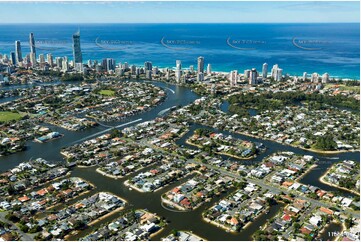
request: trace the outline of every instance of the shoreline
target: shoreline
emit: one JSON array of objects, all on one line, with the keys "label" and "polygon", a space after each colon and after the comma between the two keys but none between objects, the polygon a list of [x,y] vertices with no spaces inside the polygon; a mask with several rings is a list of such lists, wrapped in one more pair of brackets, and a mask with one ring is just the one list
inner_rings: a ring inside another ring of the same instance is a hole
[{"label": "shoreline", "polygon": [[330,168],[326,170],[326,171],[319,179],[320,182],[327,185],[334,187],[341,190],[347,191],[349,192],[357,195],[360,196],[360,193],[357,192],[349,189],[347,188],[341,187],[339,186],[324,180],[324,179],[328,173],[331,168],[332,170],[332,165]]},{"label": "shoreline", "polygon": [[125,209],[125,207],[120,207],[116,209],[96,219],[89,223],[88,226],[91,226],[98,222],[99,222],[107,218],[112,215]]},{"label": "shoreline", "polygon": [[161,198],[161,202],[162,202],[171,206],[172,206],[177,209],[183,211],[193,211],[188,209],[187,209],[169,200],[162,197]]},{"label": "shoreline", "polygon": [[315,168],[319,165],[316,164],[312,164],[306,171],[305,169],[305,172],[300,175],[295,181],[298,182],[305,176]]},{"label": "shoreline", "polygon": [[[329,224],[327,224],[318,232],[318,236],[316,237],[320,237],[331,224],[338,224],[342,225],[342,228],[344,224],[343,223],[332,220]],[[337,241],[338,236],[336,237],[331,241]],[[342,232],[339,233],[342,234]],[[342,230],[343,232],[343,227]]]},{"label": "shoreline", "polygon": [[[219,155],[223,155],[231,157],[236,159],[243,160],[248,160],[256,158],[257,156],[256,154],[250,157],[241,157],[222,152],[218,152],[212,151],[214,153]],[[203,146],[196,144],[193,143],[189,141],[189,140],[188,138],[185,142],[186,144],[197,147],[201,149],[203,148]]]},{"label": "shoreline", "polygon": [[[296,148],[302,149],[303,150],[308,151],[319,154],[338,154],[352,152],[360,152],[360,150],[342,150],[330,151],[326,151],[318,150],[310,148],[306,148],[299,146],[291,144],[285,144],[281,142],[274,140],[273,140],[269,138],[261,137],[254,135],[242,132],[237,131],[233,133],[236,133],[242,135],[243,135],[258,139],[262,139],[278,143],[283,145],[290,146]],[[233,131],[228,131],[230,132],[232,132]],[[227,131],[229,130],[225,130]]]},{"label": "shoreline", "polygon": [[[214,220],[210,220],[210,219],[204,217],[202,213],[202,219],[205,221],[223,229],[227,232],[230,232],[235,234],[240,233],[240,232],[245,230],[250,226],[251,226],[253,222],[258,219],[261,215],[265,214],[270,211],[270,207],[268,205],[266,208],[259,213],[254,217],[252,217],[252,221],[249,221],[240,228],[240,231],[235,231],[230,228],[225,226],[225,225],[219,223]],[[210,209],[214,207],[213,205]]]},{"label": "shoreline", "polygon": [[[124,178],[133,174],[136,173],[141,170],[149,167],[156,164],[158,162],[156,161],[151,163],[150,163],[145,166],[142,166],[135,170],[128,173],[123,176],[117,176],[111,175],[105,172],[100,170],[101,167],[99,167],[96,169],[96,173],[97,172],[102,175],[110,178],[115,179],[115,180]],[[89,167],[88,165],[87,167]]]},{"label": "shoreline", "polygon": [[154,192],[154,193],[159,191],[176,182],[187,177],[188,176],[194,173],[196,173],[196,171],[192,171],[187,174],[183,176],[178,178],[175,180],[168,183],[167,184],[156,189],[148,192],[143,190],[142,189],[137,187],[133,184],[130,184],[128,180],[124,181],[124,185],[137,191],[143,193],[150,193]]},{"label": "shoreline", "polygon": [[[261,140],[265,140],[277,143],[285,146],[289,146],[307,151],[318,154],[336,154],[360,152],[360,150],[356,149],[348,150],[344,150],[326,151],[309,148],[306,148],[292,144],[285,144],[276,140],[272,140],[272,139],[251,134],[243,132],[238,131],[234,131],[226,129],[220,129],[216,128],[217,129],[221,131],[226,131],[228,132],[246,136]],[[215,128],[208,124],[207,123],[197,122],[196,124],[212,128]],[[196,146],[199,148],[201,148],[197,145],[189,144],[190,145]],[[226,114],[228,113],[222,112]],[[187,141],[184,142],[187,143]]]},{"label": "shoreline", "polygon": [[[119,212],[125,208],[126,207],[122,207],[118,208],[94,220],[88,224],[87,223],[87,227],[89,227],[95,224],[96,223],[100,222],[110,216],[116,213],[117,212]],[[79,230],[74,230],[69,233],[70,234],[65,235],[63,239],[64,241],[67,240],[73,236],[76,236],[81,230],[77,229]]]}]

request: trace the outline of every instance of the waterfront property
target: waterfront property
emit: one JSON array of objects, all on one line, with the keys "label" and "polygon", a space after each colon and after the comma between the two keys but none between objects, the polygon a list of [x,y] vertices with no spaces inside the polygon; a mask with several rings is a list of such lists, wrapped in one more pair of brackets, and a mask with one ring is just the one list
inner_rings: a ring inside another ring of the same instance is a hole
[{"label": "waterfront property", "polygon": [[111,222],[106,224],[87,235],[81,240],[88,241],[97,241],[101,240],[114,241],[124,241],[149,240],[152,235],[160,231],[166,224],[160,217],[148,211],[139,209],[129,211],[121,212],[119,217]]},{"label": "waterfront property", "polygon": [[203,213],[203,218],[208,222],[227,231],[239,232],[242,228],[246,226],[262,213],[268,211],[269,207],[272,203],[274,195],[270,193],[266,193],[263,191],[256,185],[252,183],[241,183],[240,186],[241,188],[237,190],[225,198],[220,201]]},{"label": "waterfront property", "polygon": [[205,202],[210,200],[213,197],[221,193],[226,191],[232,183],[233,178],[221,176],[218,172],[210,170],[208,171],[204,171],[202,175],[197,176],[189,180],[181,185],[176,187],[162,195],[162,202],[166,203],[180,210],[191,210],[197,208]]},{"label": "waterfront property", "polygon": [[180,160],[176,160],[172,161],[173,157],[168,157],[169,160],[163,159],[162,164],[158,167],[139,173],[125,182],[125,185],[129,186],[134,189],[140,192],[151,192],[160,189],[185,176],[190,174],[195,167],[190,166],[187,170],[183,165],[184,161]]},{"label": "waterfront property", "polygon": [[255,144],[251,142],[236,139],[231,136],[226,136],[221,133],[213,133],[212,131],[205,129],[198,129],[194,131],[194,135],[190,137],[187,141],[188,144],[196,146],[202,149],[211,153],[221,154],[235,158],[242,159],[254,157],[256,153],[260,152],[259,147]]},{"label": "waterfront property", "polygon": [[[1,195],[6,196],[10,196],[24,193],[28,191],[36,189],[45,184],[56,179],[62,178],[68,174],[69,169],[65,166],[50,162],[41,158],[39,158],[26,162],[21,162],[18,166],[11,169],[4,173],[0,174],[0,187]],[[11,208],[11,206],[2,207],[6,210]]]},{"label": "waterfront property", "polygon": [[44,218],[36,220],[34,224],[30,222],[29,226],[33,226],[40,223],[41,225],[41,231],[38,235],[39,238],[44,239],[64,239],[74,231],[83,229],[99,221],[104,217],[110,214],[115,213],[123,209],[125,205],[125,201],[117,196],[106,192],[100,192],[85,198],[71,205],[53,213],[51,213]]},{"label": "waterfront property", "polygon": [[0,203],[3,208],[7,210],[10,210],[9,213],[17,217],[23,221],[26,221],[25,217],[31,218],[35,216],[36,213],[43,212],[55,206],[60,205],[69,201],[95,188],[87,182],[79,178],[75,177],[71,177],[55,181],[47,185],[37,188],[38,189],[33,188],[34,191],[21,194],[17,196],[12,196],[12,198],[7,200]]},{"label": "waterfront property", "polygon": [[200,237],[189,231],[181,231],[173,230],[171,234],[170,234],[166,237],[161,240],[163,241],[205,241],[204,239]]},{"label": "waterfront property", "polygon": [[[359,194],[360,184],[360,176],[359,172],[360,168],[360,164],[355,162],[356,161],[349,160],[345,160],[343,161],[338,163],[329,168],[327,172],[320,178],[321,182],[324,182],[332,186],[337,186],[335,187],[343,188],[355,193]],[[347,206],[350,204],[344,204]]]}]

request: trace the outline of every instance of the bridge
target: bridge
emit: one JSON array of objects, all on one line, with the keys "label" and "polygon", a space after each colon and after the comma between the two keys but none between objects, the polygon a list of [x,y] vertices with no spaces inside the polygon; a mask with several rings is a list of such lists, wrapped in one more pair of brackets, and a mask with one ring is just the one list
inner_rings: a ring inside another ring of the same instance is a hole
[{"label": "bridge", "polygon": [[122,124],[112,127],[109,128],[99,132],[93,134],[78,140],[71,143],[70,145],[71,145],[84,141],[93,137],[95,137],[108,132],[112,130],[113,129],[115,129],[126,126],[130,124],[135,123],[143,120],[141,119],[143,118],[139,118],[139,119],[131,121],[127,123]]}]

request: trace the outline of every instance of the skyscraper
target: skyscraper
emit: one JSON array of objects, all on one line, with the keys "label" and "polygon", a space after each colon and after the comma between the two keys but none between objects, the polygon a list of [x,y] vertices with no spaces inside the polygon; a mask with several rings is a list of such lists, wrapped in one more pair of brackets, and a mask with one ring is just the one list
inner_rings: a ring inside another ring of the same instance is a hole
[{"label": "skyscraper", "polygon": [[279,68],[278,64],[275,64],[272,69],[271,72],[271,76],[272,76],[274,80],[279,81],[281,81],[282,77],[282,72],[284,71],[280,68]]},{"label": "skyscraper", "polygon": [[176,68],[175,72],[176,82],[180,82],[181,78],[182,68],[181,60],[176,60]]},{"label": "skyscraper", "polygon": [[272,78],[276,80],[277,74],[278,64],[277,64],[273,65],[273,66],[271,70],[271,76],[274,77]]},{"label": "skyscraper", "polygon": [[199,72],[198,74],[197,72],[197,81],[199,82],[204,81],[204,73],[203,72]]},{"label": "skyscraper", "polygon": [[246,82],[246,79],[248,79],[250,75],[251,70],[248,69],[244,71],[244,79]]},{"label": "skyscraper", "polygon": [[307,79],[307,72],[304,72],[303,75],[303,81],[306,81]]},{"label": "skyscraper", "polygon": [[30,54],[30,58],[31,66],[34,67],[35,66],[37,62],[36,63],[36,58],[35,53],[31,52]]},{"label": "skyscraper", "polygon": [[284,69],[278,68],[276,74],[276,79],[277,81],[281,81],[282,80],[282,76],[283,70]]},{"label": "skyscraper", "polygon": [[145,78],[151,80],[152,78],[152,70],[146,70],[145,73]]},{"label": "skyscraper", "polygon": [[257,80],[258,74],[256,69],[254,68],[253,67],[250,73],[249,79],[249,83],[250,85],[254,85],[258,84]]},{"label": "skyscraper", "polygon": [[152,70],[152,62],[148,61],[147,60],[144,64],[144,69],[145,71],[150,70]]},{"label": "skyscraper", "polygon": [[48,54],[47,55],[47,60],[48,64],[52,67],[54,63],[53,62],[53,57],[51,53],[50,53]]},{"label": "skyscraper", "polygon": [[9,59],[7,54],[4,54],[3,58],[3,62],[6,63],[8,63]]},{"label": "skyscraper", "polygon": [[191,65],[189,67],[190,72],[194,72],[194,67],[195,66]]},{"label": "skyscraper", "polygon": [[39,61],[42,66],[45,62],[45,59],[44,54],[40,54],[39,57]]},{"label": "skyscraper", "polygon": [[63,58],[61,57],[56,57],[56,65],[58,68],[62,68],[62,66]]},{"label": "skyscraper", "polygon": [[262,78],[266,79],[267,78],[268,68],[268,64],[266,63],[264,63],[262,67]]},{"label": "skyscraper", "polygon": [[319,74],[318,76],[318,72],[317,74],[316,72],[312,74],[311,77],[311,82],[316,82],[314,83],[318,82]]},{"label": "skyscraper", "polygon": [[328,73],[324,73],[322,76],[322,83],[328,83],[329,81],[329,74]]},{"label": "skyscraper", "polygon": [[62,61],[62,70],[65,72],[69,70],[69,63],[67,57],[64,57]]},{"label": "skyscraper", "polygon": [[12,65],[15,65],[16,63],[16,56],[15,52],[11,52],[10,54],[10,58]]},{"label": "skyscraper", "polygon": [[77,33],[73,34],[73,53],[74,63],[82,63],[82,55],[80,43],[80,32],[78,31]]},{"label": "skyscraper", "polygon": [[232,86],[236,86],[237,84],[238,75],[238,71],[236,70],[232,70],[234,71],[231,71],[229,75],[230,85]]},{"label": "skyscraper", "polygon": [[176,60],[176,69],[182,69],[182,64],[181,60]]},{"label": "skyscraper", "polygon": [[203,73],[204,71],[204,57],[200,56],[199,58],[198,56],[198,64],[197,68],[198,67],[197,69],[198,73]]},{"label": "skyscraper", "polygon": [[130,69],[131,69],[131,74],[134,75],[136,74],[136,69],[137,69],[135,65],[132,65]]},{"label": "skyscraper", "polygon": [[22,58],[21,45],[20,41],[15,41],[15,48],[16,60],[16,64],[20,63],[20,61],[21,63],[23,59]]},{"label": "skyscraper", "polygon": [[212,69],[211,64],[208,64],[207,67],[207,73],[209,76],[212,72]]},{"label": "skyscraper", "polygon": [[105,67],[107,71],[114,70],[115,70],[115,64],[116,66],[115,60],[111,58],[107,58],[105,62]]},{"label": "skyscraper", "polygon": [[36,59],[36,51],[35,44],[34,35],[35,34],[31,33],[30,32],[29,37],[30,53],[34,53]]}]

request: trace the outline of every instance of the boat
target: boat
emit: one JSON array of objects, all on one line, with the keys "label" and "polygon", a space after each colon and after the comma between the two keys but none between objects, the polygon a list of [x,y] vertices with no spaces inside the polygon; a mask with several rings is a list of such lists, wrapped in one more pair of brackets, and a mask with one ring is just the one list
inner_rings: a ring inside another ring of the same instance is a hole
[{"label": "boat", "polygon": [[128,189],[131,191],[134,189],[130,188]]},{"label": "boat", "polygon": [[336,160],[340,158],[338,157],[325,157],[325,159],[332,160]]}]

